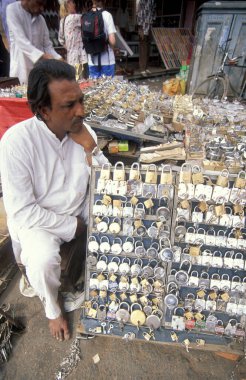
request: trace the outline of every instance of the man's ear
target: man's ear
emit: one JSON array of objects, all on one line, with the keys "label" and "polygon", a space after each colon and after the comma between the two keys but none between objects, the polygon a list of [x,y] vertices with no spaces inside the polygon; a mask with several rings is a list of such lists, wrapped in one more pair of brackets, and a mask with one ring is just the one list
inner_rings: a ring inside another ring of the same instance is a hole
[{"label": "man's ear", "polygon": [[46,106],[40,106],[38,110],[38,112],[41,116],[44,121],[49,121],[50,119],[50,108]]}]

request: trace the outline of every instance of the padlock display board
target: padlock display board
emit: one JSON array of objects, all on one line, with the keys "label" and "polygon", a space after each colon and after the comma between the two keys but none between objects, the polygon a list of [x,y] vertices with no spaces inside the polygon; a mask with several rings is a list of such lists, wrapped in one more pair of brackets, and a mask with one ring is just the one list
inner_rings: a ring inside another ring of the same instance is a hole
[{"label": "padlock display board", "polygon": [[[205,183],[213,188],[200,188],[201,177],[178,174],[171,171],[170,167],[165,166],[161,172],[152,164],[142,171],[136,162],[128,169],[120,162],[113,167],[107,165],[101,168],[93,168],[91,177],[90,208],[86,268],[86,301],[82,310],[81,319],[82,330],[86,333],[121,337],[126,338],[133,335],[138,339],[165,342],[183,342],[186,338],[195,343],[201,336],[211,347],[228,345],[236,337],[240,343],[244,337],[242,318],[246,313],[246,303],[242,293],[246,287],[245,248],[229,248],[223,244],[222,234],[233,245],[233,239],[245,241],[245,225],[235,226],[228,227],[214,224],[220,219],[206,218],[210,206],[223,206],[216,209],[216,215],[220,215],[222,225],[227,222],[224,212],[235,206],[229,199],[225,202],[221,197],[213,201],[213,191],[218,192],[215,176],[207,176]],[[240,200],[240,223],[242,223],[245,206]],[[228,186],[232,189],[235,178],[228,178]],[[207,198],[199,194],[204,190],[208,193]],[[200,196],[195,199],[195,193]],[[227,266],[224,269],[224,259]]]}]

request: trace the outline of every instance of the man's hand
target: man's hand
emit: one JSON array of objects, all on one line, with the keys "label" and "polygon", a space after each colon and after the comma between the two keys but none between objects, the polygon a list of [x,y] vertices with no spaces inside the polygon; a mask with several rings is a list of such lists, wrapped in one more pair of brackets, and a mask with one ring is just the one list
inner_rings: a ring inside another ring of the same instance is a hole
[{"label": "man's hand", "polygon": [[86,153],[91,153],[96,146],[96,143],[92,136],[84,125],[82,127],[78,132],[74,133],[75,132],[70,132],[69,135],[75,142],[83,147]]},{"label": "man's hand", "polygon": [[77,226],[75,234],[75,237],[77,237],[81,235],[84,231],[85,229],[85,225],[81,218],[80,217],[76,217],[77,219]]}]

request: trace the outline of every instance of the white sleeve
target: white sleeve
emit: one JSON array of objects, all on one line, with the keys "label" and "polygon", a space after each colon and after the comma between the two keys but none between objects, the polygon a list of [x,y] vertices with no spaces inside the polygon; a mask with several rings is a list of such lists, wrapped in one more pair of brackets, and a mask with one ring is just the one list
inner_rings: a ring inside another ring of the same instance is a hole
[{"label": "white sleeve", "polygon": [[20,153],[19,147],[14,144],[5,143],[1,140],[1,148],[0,152],[1,158],[1,174],[3,193],[3,199],[8,219],[14,226],[18,226],[18,229],[25,228],[29,229],[34,228],[38,228],[46,230],[52,233],[65,241],[69,241],[74,238],[77,226],[77,221],[76,217],[67,215],[60,215],[39,206],[35,197],[31,176],[31,167],[28,162],[28,156]]},{"label": "white sleeve", "polygon": [[105,25],[107,35],[111,34],[116,33],[116,30],[112,15],[108,12],[107,13],[105,12],[106,14]]},{"label": "white sleeve", "polygon": [[41,16],[43,32],[43,42],[44,52],[49,54],[53,56],[56,59],[60,59],[61,57],[55,50],[49,37],[49,31],[44,18]]},{"label": "white sleeve", "polygon": [[[21,14],[15,11],[15,8],[8,6],[6,12],[8,28],[11,32],[15,41],[19,48],[23,53],[26,56],[34,63],[38,61],[42,56],[44,52],[51,54],[56,58],[60,58],[60,55],[56,53],[52,46],[51,42],[49,38],[49,34],[47,26],[43,17],[42,18],[42,30],[44,34],[43,38],[44,46],[44,51],[39,50],[31,43],[29,39],[26,35],[24,30],[22,26],[23,25],[23,21],[21,17]],[[42,38],[42,36],[39,37]]]}]

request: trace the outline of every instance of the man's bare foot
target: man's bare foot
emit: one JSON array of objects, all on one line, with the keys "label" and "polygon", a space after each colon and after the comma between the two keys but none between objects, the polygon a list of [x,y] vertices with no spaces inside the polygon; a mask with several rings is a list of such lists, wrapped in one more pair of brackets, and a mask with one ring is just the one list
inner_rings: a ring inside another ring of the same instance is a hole
[{"label": "man's bare foot", "polygon": [[50,319],[49,321],[49,325],[50,331],[53,337],[60,341],[66,340],[70,339],[70,335],[68,327],[68,323],[66,319],[62,316],[59,317],[55,319]]}]

